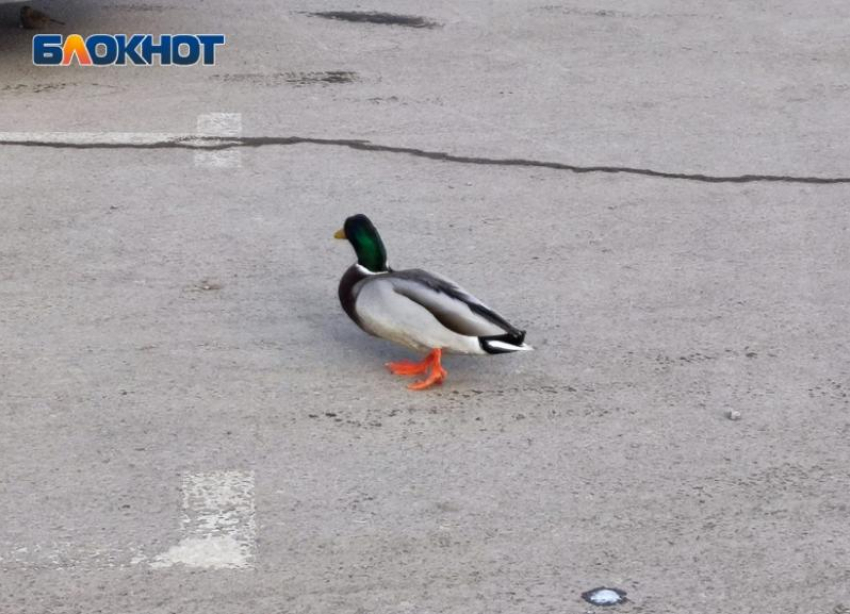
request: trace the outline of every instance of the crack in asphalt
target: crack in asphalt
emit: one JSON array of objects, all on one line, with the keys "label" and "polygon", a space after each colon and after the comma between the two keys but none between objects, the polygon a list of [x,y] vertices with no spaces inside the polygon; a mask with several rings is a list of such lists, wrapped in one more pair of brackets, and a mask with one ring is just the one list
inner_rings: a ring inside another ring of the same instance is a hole
[{"label": "crack in asphalt", "polygon": [[537,168],[564,171],[580,174],[591,173],[626,174],[664,179],[692,181],[707,183],[754,183],[763,182],[824,185],[825,184],[850,184],[850,177],[829,177],[763,174],[719,175],[665,171],[636,167],[599,165],[587,166],[551,161],[522,158],[505,158],[470,156],[417,148],[377,144],[364,140],[291,136],[283,137],[221,137],[194,135],[189,135],[176,138],[144,143],[110,142],[90,142],[22,140],[0,139],[0,145],[68,149],[180,149],[217,151],[238,148],[253,148],[307,144],[312,145],[342,147],[360,151],[400,154],[443,162],[487,166]]}]

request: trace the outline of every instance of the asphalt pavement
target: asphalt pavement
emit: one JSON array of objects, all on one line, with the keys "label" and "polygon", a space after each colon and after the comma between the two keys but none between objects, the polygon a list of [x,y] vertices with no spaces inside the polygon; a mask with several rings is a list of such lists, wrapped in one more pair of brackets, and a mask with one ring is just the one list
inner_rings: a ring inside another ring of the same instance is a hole
[{"label": "asphalt pavement", "polygon": [[[850,6],[846,2],[638,0],[395,2],[74,1],[36,5],[64,23],[45,31],[69,33],[225,33],[215,67],[38,67],[31,64],[31,32],[17,28],[18,3],[0,7],[0,614],[564,614],[602,611],[654,614],[847,614],[850,610],[850,308],[850,56]],[[381,231],[394,268],[422,267],[454,278],[527,332],[534,352],[492,357],[449,357],[445,385],[416,394],[382,367],[410,353],[364,334],[341,312],[335,291],[354,252],[331,236],[353,212],[369,214]],[[324,11],[380,11],[417,18],[405,23],[368,23],[312,15]],[[606,609],[581,597],[596,586],[620,589],[629,601]]]}]

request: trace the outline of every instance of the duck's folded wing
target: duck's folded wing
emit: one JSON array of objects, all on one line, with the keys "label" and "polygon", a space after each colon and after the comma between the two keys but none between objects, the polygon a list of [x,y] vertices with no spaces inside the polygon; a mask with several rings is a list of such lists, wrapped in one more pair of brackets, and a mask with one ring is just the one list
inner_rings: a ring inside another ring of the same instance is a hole
[{"label": "duck's folded wing", "polygon": [[522,333],[498,314],[486,306],[479,300],[452,281],[420,269],[411,269],[392,273],[386,276],[386,281],[392,283],[395,292],[425,307],[442,325],[458,334],[478,337]]}]

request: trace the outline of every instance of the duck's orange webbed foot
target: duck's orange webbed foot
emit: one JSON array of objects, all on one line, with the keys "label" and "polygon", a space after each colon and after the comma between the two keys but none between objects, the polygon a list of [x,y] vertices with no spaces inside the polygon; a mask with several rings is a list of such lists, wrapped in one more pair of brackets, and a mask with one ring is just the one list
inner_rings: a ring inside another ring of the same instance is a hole
[{"label": "duck's orange webbed foot", "polygon": [[442,384],[448,374],[441,366],[438,362],[432,368],[431,372],[425,380],[419,381],[408,385],[408,388],[412,390],[423,390],[434,385]]},{"label": "duck's orange webbed foot", "polygon": [[422,390],[434,385],[442,383],[446,377],[447,373],[441,366],[441,349],[434,349],[420,362],[402,361],[390,363],[386,365],[391,372],[397,375],[409,376],[418,375],[424,373],[430,369],[430,373],[426,379],[414,383],[407,386],[412,390]]},{"label": "duck's orange webbed foot", "polygon": [[432,363],[431,354],[429,354],[422,362],[405,361],[390,362],[385,365],[392,374],[404,376],[412,376],[421,374],[426,372]]}]

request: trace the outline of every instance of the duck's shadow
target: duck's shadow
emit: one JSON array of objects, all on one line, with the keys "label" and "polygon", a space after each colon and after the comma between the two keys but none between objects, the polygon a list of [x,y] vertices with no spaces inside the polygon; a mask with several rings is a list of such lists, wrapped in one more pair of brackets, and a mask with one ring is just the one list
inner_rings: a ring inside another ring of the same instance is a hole
[{"label": "duck's shadow", "polygon": [[373,358],[383,364],[391,360],[408,359],[419,359],[425,355],[368,334],[360,329],[342,313],[330,325],[326,324],[319,327],[324,336],[323,344],[332,345],[342,354],[348,354],[355,353],[365,360]]}]

